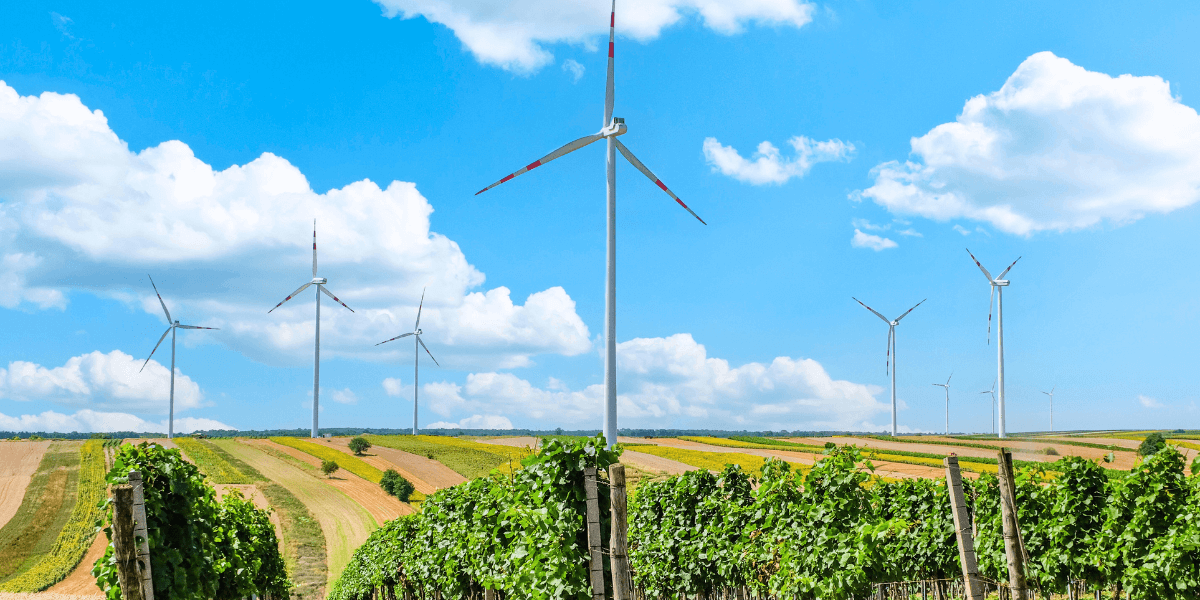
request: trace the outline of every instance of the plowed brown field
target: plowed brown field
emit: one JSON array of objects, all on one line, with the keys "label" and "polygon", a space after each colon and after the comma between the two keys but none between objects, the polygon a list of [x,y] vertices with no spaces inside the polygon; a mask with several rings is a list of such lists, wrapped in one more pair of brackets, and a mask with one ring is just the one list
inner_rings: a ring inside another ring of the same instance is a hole
[{"label": "plowed brown field", "polygon": [[[376,445],[370,448],[364,456],[358,457],[380,470],[394,469],[413,484],[416,490],[428,496],[440,489],[454,486],[467,480],[464,477],[437,461],[399,450]],[[348,447],[349,438],[331,438],[317,440],[348,454],[352,454]]]},{"label": "plowed brown field", "polygon": [[51,441],[27,442],[6,441],[0,443],[0,528],[15,515],[22,501],[27,487]]}]

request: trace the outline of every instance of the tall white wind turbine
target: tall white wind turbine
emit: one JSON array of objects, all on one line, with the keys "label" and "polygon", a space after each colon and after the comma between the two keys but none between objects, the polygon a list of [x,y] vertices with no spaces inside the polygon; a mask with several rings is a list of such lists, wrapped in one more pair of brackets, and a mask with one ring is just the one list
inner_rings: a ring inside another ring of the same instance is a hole
[{"label": "tall white wind turbine", "polygon": [[982,394],[990,394],[992,402],[990,413],[992,422],[992,434],[996,433],[996,421],[995,417],[996,409],[996,382],[995,380],[991,389],[980,392]]},{"label": "tall white wind turbine", "polygon": [[204,327],[180,324],[179,320],[173,320],[151,277],[150,280],[166,316],[169,326],[151,352],[139,372],[143,370],[154,353],[165,338],[168,332],[172,337],[172,347],[169,405],[168,439],[173,439],[173,418],[174,398],[176,329],[192,329],[215,330],[220,328]]},{"label": "tall white wind turbine", "polygon": [[1049,396],[1050,408],[1050,432],[1053,433],[1054,432],[1053,421],[1053,397],[1056,386],[1053,386],[1051,391],[1047,392],[1043,391],[1042,393]]},{"label": "tall white wind turbine", "polygon": [[897,413],[896,390],[896,369],[890,367],[890,363],[895,360],[896,347],[895,346],[895,328],[904,317],[925,301],[924,299],[901,315],[894,320],[889,320],[881,314],[855,298],[851,297],[857,302],[889,325],[887,356],[887,360],[886,367],[890,373],[891,379],[892,430],[891,431],[892,436],[897,436]]},{"label": "tall white wind turbine", "polygon": [[424,344],[420,337],[423,333],[419,326],[420,317],[423,306],[423,298],[425,291],[423,288],[421,300],[419,307],[414,330],[376,344],[376,346],[406,337],[410,336],[414,336],[415,340],[414,347],[414,402],[413,435],[418,435],[418,386],[419,364],[419,352],[421,348],[424,348],[436,365],[440,366],[429,350]]},{"label": "tall white wind turbine", "polygon": [[267,312],[272,312],[286,302],[297,296],[310,286],[316,285],[317,289],[315,293],[316,303],[314,362],[313,420],[311,434],[313,438],[318,437],[319,382],[320,340],[320,318],[321,294],[323,293],[353,313],[354,311],[324,287],[327,283],[327,278],[317,278],[317,270],[318,266],[315,222],[314,218],[313,241],[313,253],[312,280],[304,284]]},{"label": "tall white wind turbine", "polygon": [[952,377],[952,373],[945,384],[941,384],[935,383],[931,385],[933,385],[945,388],[946,400],[946,435],[949,435],[949,393],[950,381]]},{"label": "tall white wind turbine", "polygon": [[620,150],[620,154],[701,223],[707,224],[655,176],[617,137],[626,133],[627,129],[624,119],[613,117],[614,92],[615,0],[610,17],[610,35],[605,100],[602,129],[597,133],[577,139],[561,147],[479,191],[477,195],[562,156],[602,139],[606,140],[607,228],[605,322],[605,392],[606,408],[604,424],[604,433],[609,446],[617,443],[616,338],[616,152]]},{"label": "tall white wind turbine", "polygon": [[[991,297],[995,299],[997,319],[998,349],[998,376],[999,438],[1003,439],[1007,437],[1006,429],[1004,352],[1002,294],[1003,288],[1009,286],[1009,281],[1003,278],[1020,259],[1020,257],[1007,267],[998,277],[994,278],[967,249],[969,255],[988,280],[991,288]],[[990,298],[989,305],[989,312],[988,341],[990,345],[991,313],[992,302]]]}]

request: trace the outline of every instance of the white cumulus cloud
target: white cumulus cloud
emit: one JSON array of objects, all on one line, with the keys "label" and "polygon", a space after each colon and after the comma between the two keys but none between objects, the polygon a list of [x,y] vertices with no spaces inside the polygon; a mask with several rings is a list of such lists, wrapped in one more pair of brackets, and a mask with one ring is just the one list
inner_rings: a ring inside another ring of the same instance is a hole
[{"label": "white cumulus cloud", "polygon": [[1138,401],[1141,406],[1145,408],[1162,408],[1163,404],[1158,400],[1154,398],[1144,395],[1138,395]]},{"label": "white cumulus cloud", "polygon": [[393,397],[400,396],[403,390],[400,378],[393,378],[389,377],[382,380],[382,385],[387,395]]},{"label": "white cumulus cloud", "polygon": [[[141,413],[164,414],[168,412],[170,384],[170,370],[153,359],[141,370],[143,361],[118,350],[106,354],[96,351],[68,359],[63,366],[48,368],[31,362],[17,361],[10,362],[7,368],[0,368],[0,397],[21,401],[47,401],[69,406],[87,406],[101,408],[117,408]],[[175,407],[177,412],[203,406],[204,396],[198,384],[177,369],[175,381]]]},{"label": "white cumulus cloud", "polygon": [[502,416],[492,415],[481,415],[477,414],[454,423],[441,421],[432,423],[426,427],[430,429],[483,429],[506,430],[513,429],[513,425],[508,418]]},{"label": "white cumulus cloud", "polygon": [[173,316],[186,323],[219,327],[221,332],[182,334],[182,341],[218,341],[259,361],[298,365],[310,360],[314,330],[314,287],[267,315],[266,311],[312,277],[312,219],[317,218],[320,275],[329,278],[328,289],[357,312],[352,313],[323,297],[322,354],[380,360],[411,354],[412,346],[400,341],[375,350],[377,341],[411,330],[423,289],[427,288],[421,326],[428,332],[424,339],[443,364],[482,368],[507,368],[529,364],[538,353],[577,355],[591,350],[590,336],[566,291],[557,286],[529,295],[523,305],[515,302],[507,288],[480,289],[485,276],[472,266],[454,241],[430,230],[433,208],[412,183],[394,181],[383,188],[367,179],[321,193],[314,191],[303,174],[285,159],[267,152],[249,163],[217,170],[195,157],[189,146],[173,140],[133,153],[111,128],[102,112],[89,110],[77,96],[51,93],[25,97],[0,81],[0,306],[64,307],[72,290],[128,299],[137,294],[146,313],[163,315],[144,273],[153,273]]},{"label": "white cumulus cloud", "polygon": [[1153,213],[1167,213],[1200,200],[1200,115],[1171,93],[1169,83],[1156,76],[1111,75],[1089,71],[1047,51],[1028,57],[998,91],[969,99],[955,121],[943,124],[912,140],[912,161],[882,163],[873,169],[874,184],[851,198],[868,198],[899,215],[917,215],[937,220],[968,219],[985,222],[1010,234],[1027,235],[1043,230],[1066,231],[1090,227],[1105,222],[1120,225]]},{"label": "white cumulus cloud", "polygon": [[563,71],[569,73],[572,77],[573,82],[577,82],[581,79],[585,72],[585,67],[580,63],[572,59],[567,59],[562,64]]},{"label": "white cumulus cloud", "polygon": [[[611,4],[603,2],[576,0],[514,0],[507,2],[484,0],[377,0],[387,17],[420,18],[446,26],[480,62],[523,73],[533,72],[554,59],[545,46],[559,43],[578,44],[593,50],[609,31]],[[800,27],[810,22],[816,5],[800,0],[640,0],[636,2],[618,2],[615,26],[619,35],[642,41],[656,38],[663,29],[677,23],[687,14],[698,15],[706,27],[726,35],[740,32],[748,21],[765,25]]]},{"label": "white cumulus cloud", "polygon": [[783,156],[778,148],[768,141],[761,142],[750,159],[742,157],[734,147],[722,145],[716,138],[709,137],[704,140],[703,151],[707,161],[714,170],[742,182],[754,185],[782,184],[793,178],[803,177],[815,163],[850,160],[856,148],[851,144],[835,139],[824,141],[816,141],[803,136],[797,136],[788,140],[796,155],[789,158]]},{"label": "white cumulus cloud", "polygon": [[899,245],[891,239],[871,234],[867,234],[856,228],[852,237],[851,242],[852,247],[859,248],[869,248],[878,252],[885,249],[894,248]]},{"label": "white cumulus cloud", "polygon": [[[168,428],[167,422],[150,422],[131,414],[118,412],[101,412],[84,409],[69,415],[52,411],[47,411],[34,415],[9,416],[0,413],[0,431],[51,432],[66,433],[75,432],[107,432],[126,431],[156,433],[166,433]],[[177,434],[188,434],[195,431],[224,429],[231,430],[235,428],[215,420],[200,418],[185,417],[175,419],[174,429]]]},{"label": "white cumulus cloud", "polygon": [[332,390],[329,395],[333,401],[340,404],[353,405],[357,404],[358,400],[356,395],[348,387],[347,389],[337,390]]}]

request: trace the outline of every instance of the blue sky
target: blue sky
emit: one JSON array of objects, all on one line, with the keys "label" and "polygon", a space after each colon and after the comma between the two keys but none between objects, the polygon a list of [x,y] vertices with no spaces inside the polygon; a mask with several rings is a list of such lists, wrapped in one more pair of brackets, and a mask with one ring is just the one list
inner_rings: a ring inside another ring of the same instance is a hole
[{"label": "blue sky", "polygon": [[[603,149],[593,145],[477,197],[474,191],[602,124],[607,4],[521,0],[501,6],[474,0],[367,0],[335,4],[241,3],[165,6],[149,3],[26,2],[6,9],[0,31],[0,320],[8,334],[0,345],[0,429],[162,429],[170,352],[161,347],[144,373],[137,370],[166,325],[145,274],[153,275],[174,316],[222,331],[180,333],[176,427],[308,427],[312,386],[312,289],[269,315],[265,311],[309,278],[311,221],[317,217],[322,275],[355,312],[322,305],[322,426],[411,426],[412,348],[371,346],[410,329],[422,288],[428,286],[422,327],[441,368],[421,363],[421,423],[478,427],[599,428],[601,420],[604,234]],[[618,329],[622,428],[881,429],[889,422],[884,325],[850,299],[857,297],[890,317],[927,298],[898,328],[900,426],[907,430],[940,431],[945,417],[941,382],[952,373],[951,429],[989,431],[986,390],[995,378],[995,340],[987,338],[988,286],[963,247],[995,273],[1019,256],[1005,299],[1009,430],[1048,429],[1046,391],[1055,385],[1055,428],[1200,427],[1194,378],[1200,127],[1195,31],[1200,9],[1185,3],[996,3],[982,7],[948,3],[656,0],[617,7],[616,112],[630,127],[622,141],[709,224],[700,225],[626,163],[618,168]]]}]

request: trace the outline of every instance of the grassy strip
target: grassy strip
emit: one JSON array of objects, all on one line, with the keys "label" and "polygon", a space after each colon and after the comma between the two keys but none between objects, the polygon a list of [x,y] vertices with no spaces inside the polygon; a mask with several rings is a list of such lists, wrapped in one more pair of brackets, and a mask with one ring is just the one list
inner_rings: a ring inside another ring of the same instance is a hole
[{"label": "grassy strip", "polygon": [[1051,444],[1058,444],[1112,451],[1127,452],[1134,452],[1137,450],[1114,445],[1092,443],[1058,439],[1049,440],[1042,438],[1018,437],[1009,439],[1036,443]]},{"label": "grassy strip", "polygon": [[77,443],[54,442],[47,450],[29,484],[17,513],[0,530],[0,582],[16,577],[34,565],[52,549],[58,533],[63,528],[73,509],[77,494],[80,456]]},{"label": "grassy strip", "polygon": [[106,494],[105,476],[106,466],[104,440],[87,440],[80,449],[80,469],[77,499],[69,520],[61,531],[55,544],[48,555],[26,572],[0,586],[0,591],[15,592],[36,592],[44,590],[68,576],[79,564],[91,545],[97,532],[96,523],[101,517],[101,504]]},{"label": "grassy strip", "polygon": [[[683,463],[691,466],[716,472],[722,471],[726,464],[736,464],[741,466],[743,470],[755,477],[760,477],[762,466],[767,459],[761,456],[737,453],[729,453],[711,452],[662,446],[645,446],[636,448],[637,452],[653,455]],[[799,463],[789,462],[794,470],[806,472],[812,468],[807,465],[803,465]]]},{"label": "grassy strip", "polygon": [[290,437],[271,437],[270,441],[297,449],[323,460],[331,460],[337,463],[339,467],[373,483],[380,484],[383,472],[358,458],[323,445],[298,438]]},{"label": "grassy strip", "polygon": [[222,446],[226,444],[238,444],[235,439],[199,442],[213,455],[253,482],[264,495],[279,518],[284,557],[290,577],[294,584],[293,597],[298,600],[322,598],[326,579],[326,540],[319,523],[303,503],[284,487],[268,480],[253,467],[228,453]]},{"label": "grassy strip", "polygon": [[223,484],[250,484],[256,481],[249,477],[219,455],[208,445],[194,438],[180,437],[173,440],[179,447],[209,479],[210,483]]},{"label": "grassy strip", "polygon": [[525,449],[493,444],[484,444],[458,438],[439,436],[410,435],[392,436],[366,435],[365,437],[373,444],[395,449],[426,457],[437,461],[466,478],[471,479],[487,476],[495,469],[506,467],[510,469],[519,467],[519,460],[530,453]]}]

